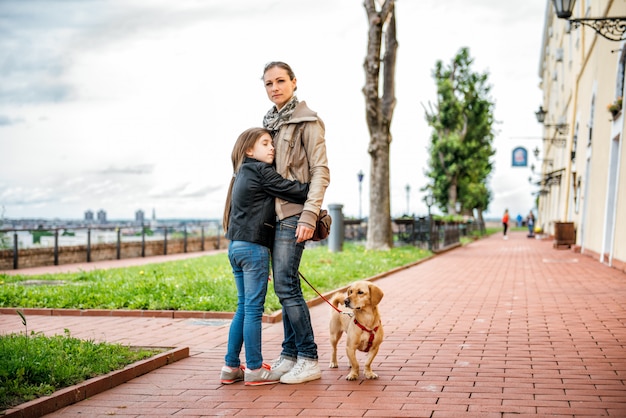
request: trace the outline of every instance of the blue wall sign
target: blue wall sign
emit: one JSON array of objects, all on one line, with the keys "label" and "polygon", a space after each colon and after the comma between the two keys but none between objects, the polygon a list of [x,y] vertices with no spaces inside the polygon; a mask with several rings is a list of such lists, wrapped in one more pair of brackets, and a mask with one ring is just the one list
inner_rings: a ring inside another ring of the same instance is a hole
[{"label": "blue wall sign", "polygon": [[526,167],[528,163],[528,155],[527,150],[523,147],[515,147],[517,148],[513,149],[512,156],[512,166],[515,167]]}]

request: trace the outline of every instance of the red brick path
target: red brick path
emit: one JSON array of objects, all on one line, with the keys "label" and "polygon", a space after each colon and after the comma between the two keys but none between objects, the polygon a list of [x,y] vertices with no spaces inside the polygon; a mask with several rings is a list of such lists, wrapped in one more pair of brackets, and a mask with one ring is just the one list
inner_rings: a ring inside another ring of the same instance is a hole
[{"label": "red brick path", "polygon": [[[380,307],[386,337],[374,364],[379,380],[346,382],[347,363],[342,351],[339,369],[328,369],[329,349],[327,326],[330,309],[325,303],[311,309],[322,368],[322,379],[304,384],[246,387],[240,383],[228,386],[219,384],[219,370],[223,363],[229,322],[225,320],[109,317],[28,316],[29,329],[59,335],[67,327],[73,336],[134,345],[189,346],[191,356],[47,416],[52,417],[167,417],[171,416],[312,417],[519,417],[531,416],[588,417],[609,416],[626,417],[626,275],[579,253],[552,249],[552,242],[529,239],[522,233],[513,232],[507,241],[496,235],[459,248],[375,282],[386,292]],[[279,353],[283,323],[263,324],[263,350],[268,361]],[[0,333],[22,331],[20,317],[0,314]]]}]

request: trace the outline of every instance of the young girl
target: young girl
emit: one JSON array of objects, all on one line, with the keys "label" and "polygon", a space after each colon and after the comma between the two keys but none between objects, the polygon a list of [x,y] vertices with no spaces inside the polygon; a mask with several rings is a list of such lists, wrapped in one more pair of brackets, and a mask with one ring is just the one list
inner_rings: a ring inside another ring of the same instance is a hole
[{"label": "young girl", "polygon": [[[230,241],[228,253],[238,292],[238,301],[237,308],[230,327],[225,365],[221,372],[221,382],[227,385],[245,379],[245,385],[260,385],[278,383],[281,376],[269,366],[263,363],[261,348],[261,326],[269,275],[270,253],[274,240],[275,214],[275,197],[303,204],[308,192],[308,185],[285,179],[276,172],[272,165],[274,158],[274,146],[268,130],[261,128],[251,128],[241,134],[234,145],[232,156],[234,174],[229,187],[225,208],[223,222],[227,237]],[[239,355],[245,343],[246,369],[241,366]]]}]

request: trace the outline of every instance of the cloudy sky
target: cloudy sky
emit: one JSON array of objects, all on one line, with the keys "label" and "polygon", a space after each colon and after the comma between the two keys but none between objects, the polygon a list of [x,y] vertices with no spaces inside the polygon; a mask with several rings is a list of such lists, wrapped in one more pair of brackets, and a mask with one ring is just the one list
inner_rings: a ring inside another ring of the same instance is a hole
[{"label": "cloudy sky", "polygon": [[[298,95],[325,120],[331,182],[324,204],[343,203],[345,216],[359,216],[358,171],[364,170],[362,213],[368,215],[369,178],[368,133],[364,115],[363,66],[367,41],[367,18],[360,0],[0,0],[0,204],[7,218],[30,217],[80,219],[86,210],[106,210],[109,219],[130,219],[139,208],[149,216],[154,208],[158,218],[220,218],[231,171],[230,155],[235,138],[246,128],[259,125],[270,104],[260,79],[264,63],[278,59],[290,63],[298,79]],[[469,47],[476,71],[489,71],[497,121],[495,168],[490,183],[494,196],[487,215],[499,217],[505,208],[525,215],[533,203],[530,168],[511,168],[511,150],[520,145],[530,150],[540,144],[541,129],[533,116],[541,101],[538,72],[546,0],[507,2],[497,0],[400,0],[396,1],[398,50],[396,81],[397,104],[392,125],[391,166],[392,215],[427,213],[420,189],[428,183],[424,174],[430,130],[424,119],[424,107],[435,100],[435,86],[431,74],[437,60],[448,63],[461,47]]]}]

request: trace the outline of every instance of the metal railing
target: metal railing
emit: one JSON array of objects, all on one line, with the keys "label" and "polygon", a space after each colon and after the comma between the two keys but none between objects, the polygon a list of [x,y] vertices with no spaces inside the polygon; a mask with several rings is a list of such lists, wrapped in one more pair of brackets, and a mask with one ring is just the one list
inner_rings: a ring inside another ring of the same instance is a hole
[{"label": "metal railing", "polygon": [[[13,269],[19,269],[20,250],[25,250],[43,248],[52,248],[54,265],[59,265],[59,255],[62,248],[73,246],[85,247],[85,262],[92,262],[92,246],[103,244],[115,244],[115,259],[122,259],[122,243],[129,242],[140,242],[141,257],[146,257],[146,246],[148,241],[158,241],[162,243],[162,255],[168,255],[168,242],[182,240],[182,252],[188,252],[188,241],[192,238],[201,240],[197,251],[205,251],[208,238],[214,237],[216,247],[220,249],[221,223],[181,223],[177,224],[165,224],[152,227],[144,225],[130,226],[126,224],[118,224],[87,226],[58,226],[47,228],[30,229],[26,228],[4,229],[0,231],[4,235],[5,241],[11,241],[10,247],[3,249],[12,251]],[[22,240],[33,238],[33,243],[26,243]]]},{"label": "metal railing", "polygon": [[[436,220],[432,217],[427,217],[405,218],[392,219],[392,224],[395,242],[419,246],[435,252],[460,243],[460,238],[477,232],[482,234],[485,230],[483,225],[476,221],[461,223],[456,222],[448,223]],[[361,241],[366,239],[367,233],[367,221],[350,219],[344,220],[345,236],[345,241]]]},{"label": "metal railing", "polygon": [[[180,244],[182,239],[182,252],[188,253],[188,240],[194,238],[194,247],[191,251],[205,251],[207,239],[211,237],[215,248],[221,248],[222,229],[220,222],[209,222],[207,223],[185,223],[162,225],[151,228],[144,225],[133,226],[117,224],[93,226],[56,226],[52,228],[24,229],[4,229],[0,231],[5,239],[12,236],[12,245],[8,248],[4,248],[5,256],[8,249],[12,254],[12,268],[18,270],[20,263],[20,252],[32,248],[53,248],[53,264],[59,265],[61,248],[72,246],[84,247],[84,261],[92,262],[92,252],[95,238],[96,244],[115,244],[115,252],[114,259],[122,259],[122,243],[135,242],[140,241],[140,257],[146,257],[147,241],[161,241],[162,252],[157,255],[168,255],[168,243],[177,242],[177,252],[181,252]],[[393,219],[394,241],[398,243],[419,246],[432,251],[440,251],[459,243],[462,236],[466,236],[477,232],[484,233],[484,226],[477,222],[455,223],[445,223],[430,217]],[[343,237],[346,241],[364,241],[367,236],[367,222],[363,220],[345,219]],[[18,235],[26,232],[35,233],[45,243],[38,246],[29,246],[21,245]],[[5,257],[5,265],[9,262]],[[153,250],[150,255],[156,255]]]}]

